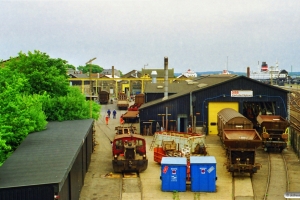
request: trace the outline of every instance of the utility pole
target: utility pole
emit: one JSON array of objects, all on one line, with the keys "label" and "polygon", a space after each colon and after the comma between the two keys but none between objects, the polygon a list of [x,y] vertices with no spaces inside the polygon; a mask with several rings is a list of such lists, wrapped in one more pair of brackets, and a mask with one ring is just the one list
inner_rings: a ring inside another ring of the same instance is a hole
[{"label": "utility pole", "polygon": [[90,100],[90,118],[92,118],[92,81],[91,77],[92,73],[92,60],[93,62],[96,58],[96,57],[92,59],[91,59],[85,63],[87,64],[85,65],[89,65],[89,74],[90,88],[89,92]]}]

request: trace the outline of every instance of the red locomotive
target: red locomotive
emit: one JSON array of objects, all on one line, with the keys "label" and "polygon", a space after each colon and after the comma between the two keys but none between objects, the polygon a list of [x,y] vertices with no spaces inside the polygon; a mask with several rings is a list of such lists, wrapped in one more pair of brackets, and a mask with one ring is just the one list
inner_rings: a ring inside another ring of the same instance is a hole
[{"label": "red locomotive", "polygon": [[114,172],[141,172],[147,169],[148,164],[148,160],[146,154],[146,142],[143,136],[136,134],[134,129],[131,127],[127,128],[121,127],[116,127],[117,133],[112,143],[112,148],[113,158],[112,163]]}]

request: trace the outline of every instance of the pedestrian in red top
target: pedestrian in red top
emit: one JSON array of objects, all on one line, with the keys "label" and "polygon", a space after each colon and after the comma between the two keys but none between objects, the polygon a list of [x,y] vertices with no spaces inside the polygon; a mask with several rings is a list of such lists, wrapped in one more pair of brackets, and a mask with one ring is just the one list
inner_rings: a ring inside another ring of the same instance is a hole
[{"label": "pedestrian in red top", "polygon": [[120,120],[120,124],[123,125],[124,123],[123,115],[121,115]]},{"label": "pedestrian in red top", "polygon": [[107,114],[105,118],[106,124],[107,125],[108,125],[109,117]]}]

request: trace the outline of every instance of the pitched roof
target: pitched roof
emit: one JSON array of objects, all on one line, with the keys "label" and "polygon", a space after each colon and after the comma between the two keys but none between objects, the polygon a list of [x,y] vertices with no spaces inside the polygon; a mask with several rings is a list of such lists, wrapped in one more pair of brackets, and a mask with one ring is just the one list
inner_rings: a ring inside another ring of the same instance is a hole
[{"label": "pitched roof", "polygon": [[[178,79],[175,83],[168,84],[168,92],[171,93],[188,93],[195,90],[200,89],[214,85],[236,77],[236,75],[225,75],[227,76],[221,75],[206,75],[208,76],[203,76],[190,80],[182,80]],[[164,93],[164,83],[147,83],[145,86],[145,93]]]},{"label": "pitched roof", "polygon": [[[103,72],[102,70],[101,74],[106,75],[112,75],[112,69],[103,69]],[[114,69],[114,74],[115,76],[119,76],[120,78],[120,71],[116,69]]]},{"label": "pitched roof", "polygon": [[137,78],[135,77],[140,78],[142,76],[141,72],[140,72],[136,70],[133,70],[127,73],[122,76],[124,78]]},{"label": "pitched roof", "polygon": [[[175,83],[169,84],[168,89],[168,93],[173,93],[171,92],[177,91],[176,94],[170,95],[167,100],[171,100],[188,94],[191,92],[199,91],[200,90],[218,85],[223,84],[221,83],[232,81],[236,79],[241,78],[247,79],[251,81],[260,83],[261,84],[265,84],[256,80],[243,76],[239,76],[231,74],[229,75],[208,75],[199,77],[199,79],[193,79],[192,82],[194,83],[185,83],[187,84],[182,83],[174,89],[172,89],[172,85],[174,84],[178,84],[179,83]],[[162,99],[158,99],[141,105],[140,109],[141,109],[152,106],[159,103],[163,101]],[[147,92],[145,90],[145,93],[156,93],[164,92],[164,90],[159,88],[154,87],[156,86],[152,86],[147,88]],[[288,92],[287,90],[275,86],[269,85],[267,85],[267,86],[281,90]]]},{"label": "pitched roof", "polygon": [[46,130],[39,132],[29,134],[17,149],[4,163],[0,168],[0,188],[18,187],[45,184],[63,183],[67,176],[76,158],[83,143],[83,139],[85,139],[89,130],[92,127],[93,119],[87,119],[85,120],[78,120],[58,122],[49,122]]},{"label": "pitched roof", "polygon": [[[156,71],[157,73],[157,78],[163,78],[165,75],[165,70],[163,69],[142,69],[141,74],[149,74],[147,75],[151,76],[152,71]],[[168,69],[168,77],[173,78],[174,78],[174,69]]]}]

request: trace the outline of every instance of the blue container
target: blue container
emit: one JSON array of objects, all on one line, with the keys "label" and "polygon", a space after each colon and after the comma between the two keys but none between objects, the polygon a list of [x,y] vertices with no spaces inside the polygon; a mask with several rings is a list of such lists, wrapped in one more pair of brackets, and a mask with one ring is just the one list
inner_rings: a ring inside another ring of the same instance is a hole
[{"label": "blue container", "polygon": [[216,190],[216,179],[217,181],[216,173],[216,160],[214,156],[191,156],[190,159],[190,165],[191,187],[191,191],[196,192],[215,192]]},{"label": "blue container", "polygon": [[161,163],[161,173],[162,187],[162,191],[177,191],[182,192],[186,191],[186,184],[187,164],[187,159],[182,157],[163,157]]}]

